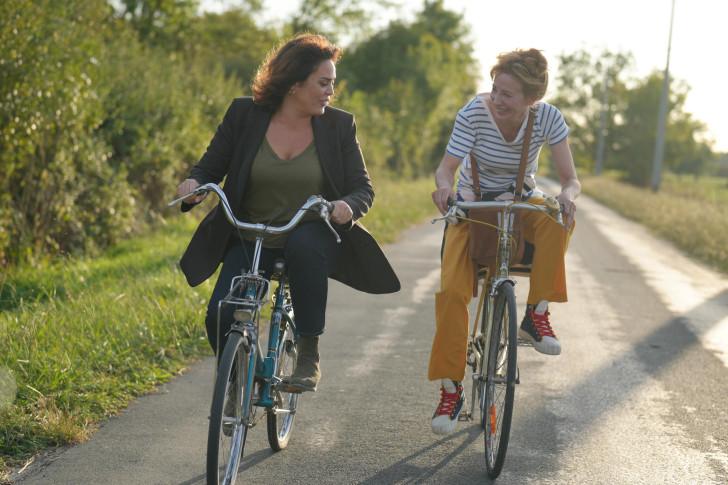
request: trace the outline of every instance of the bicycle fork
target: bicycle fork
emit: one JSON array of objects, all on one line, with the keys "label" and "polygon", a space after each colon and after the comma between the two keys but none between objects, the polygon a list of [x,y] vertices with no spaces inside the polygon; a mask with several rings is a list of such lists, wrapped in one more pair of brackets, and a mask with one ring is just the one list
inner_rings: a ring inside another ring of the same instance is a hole
[{"label": "bicycle fork", "polygon": [[[485,288],[482,290],[472,334],[468,342],[467,359],[467,365],[471,367],[472,389],[469,411],[463,413],[458,417],[458,421],[472,421],[475,410],[475,404],[484,398],[483,393],[488,392],[486,387],[488,383],[487,368],[491,350],[489,346],[494,323],[493,318],[494,304],[497,291],[501,283],[507,280],[515,284],[510,278],[499,278],[493,282],[492,287],[486,296]],[[481,334],[477,332],[479,318],[484,308],[485,314],[482,320],[487,323],[481,330]],[[520,372],[516,366],[516,375],[513,384],[520,384]],[[517,343],[521,345],[520,338]],[[509,338],[517,338],[516,335]]]}]

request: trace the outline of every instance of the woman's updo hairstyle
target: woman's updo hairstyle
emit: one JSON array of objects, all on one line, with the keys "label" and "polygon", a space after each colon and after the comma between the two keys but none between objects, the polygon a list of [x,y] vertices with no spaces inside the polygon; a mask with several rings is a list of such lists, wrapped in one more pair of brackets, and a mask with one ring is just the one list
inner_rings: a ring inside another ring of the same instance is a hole
[{"label": "woman's updo hairstyle", "polygon": [[498,74],[505,73],[515,77],[521,82],[524,95],[528,98],[533,98],[539,101],[545,94],[548,84],[547,60],[539,50],[532,48],[527,50],[519,49],[498,55],[497,62],[492,68],[490,72],[491,79],[494,79]]},{"label": "woman's updo hairstyle", "polygon": [[341,55],[341,49],[332,44],[328,39],[320,35],[306,33],[298,35],[270,51],[258,69],[252,84],[253,99],[256,104],[270,107],[275,110],[282,104],[284,98],[291,88],[297,83],[305,81],[318,67],[321,62],[330,60],[336,63]]}]

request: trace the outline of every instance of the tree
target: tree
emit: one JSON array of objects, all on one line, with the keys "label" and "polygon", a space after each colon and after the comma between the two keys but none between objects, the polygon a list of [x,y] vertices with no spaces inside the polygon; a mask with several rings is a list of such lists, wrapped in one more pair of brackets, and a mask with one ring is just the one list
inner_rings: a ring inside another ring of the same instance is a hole
[{"label": "tree", "polygon": [[605,51],[596,57],[584,50],[559,56],[559,74],[556,80],[557,94],[550,102],[561,110],[570,128],[569,140],[577,167],[591,171],[596,152],[600,127],[605,83],[607,89],[606,122],[606,152],[611,153],[611,146],[615,141],[612,136],[616,115],[624,109],[624,93],[627,89],[623,79],[625,71],[632,65],[633,59],[630,54]]},{"label": "tree", "polygon": [[192,25],[191,42],[193,46],[193,54],[197,61],[213,65],[222,65],[226,76],[236,76],[241,86],[248,86],[254,75],[257,68],[269,50],[281,39],[273,29],[260,27],[256,23],[249,10],[245,10],[241,8],[226,11],[222,13],[207,13],[196,19]]},{"label": "tree", "polygon": [[170,50],[181,50],[187,45],[186,38],[197,11],[199,4],[199,0],[121,0],[120,14],[137,32],[141,41],[148,44],[163,47]]},{"label": "tree", "polygon": [[[581,168],[591,170],[599,134],[605,74],[607,79],[606,167],[621,171],[625,179],[637,185],[646,185],[650,180],[656,133],[655,129],[662,82],[662,73],[655,72],[642,79],[629,78],[627,72],[632,63],[632,55],[606,51],[595,57],[585,50],[561,55],[557,85],[557,95],[551,100],[563,113],[570,127],[570,141],[577,165]],[[705,171],[714,157],[709,145],[701,140],[706,127],[683,109],[690,88],[679,80],[672,83],[668,107],[668,117],[666,131],[665,167],[673,171],[686,172]]]},{"label": "tree", "polygon": [[[639,81],[625,93],[625,107],[614,129],[614,134],[618,141],[614,147],[614,167],[619,169],[624,173],[627,180],[637,185],[646,186],[650,183],[656,134],[655,128],[662,85],[663,73],[656,71]],[[691,114],[684,111],[684,105],[689,89],[685,83],[678,80],[672,82],[668,104],[668,112],[664,165],[668,170],[686,173],[701,173],[714,158],[709,145],[697,140],[705,130],[704,124],[693,119]]]},{"label": "tree", "polygon": [[0,3],[0,42],[3,46],[0,63],[0,164],[0,261],[28,259],[48,251],[64,251],[77,246],[89,233],[111,239],[125,229],[132,219],[126,202],[129,195],[122,176],[106,164],[109,148],[95,133],[103,120],[104,87],[99,81],[106,52],[104,42],[112,27],[109,6],[101,0],[74,0],[69,2],[10,0]]},{"label": "tree", "polygon": [[362,119],[364,148],[370,162],[399,174],[407,175],[429,173],[441,157],[448,139],[456,112],[475,92],[478,66],[474,59],[467,27],[461,15],[445,9],[442,1],[425,2],[413,23],[393,22],[385,29],[358,45],[344,56],[339,69],[340,77],[345,80],[348,97],[344,97],[345,103]]},{"label": "tree", "polygon": [[371,35],[371,21],[374,10],[380,11],[391,6],[392,2],[388,0],[376,0],[372,1],[358,0],[302,0],[299,10],[292,18],[288,26],[290,33],[295,34],[303,32],[322,33],[335,42],[339,42],[344,37],[350,43],[363,39]]},{"label": "tree", "polygon": [[0,264],[28,261],[54,254],[82,251],[111,244],[156,217],[173,185],[199,156],[229,102],[241,89],[224,78],[221,68],[198,63],[157,46],[152,47],[138,40],[138,33],[116,16],[106,0],[10,0],[0,3],[0,133]]}]

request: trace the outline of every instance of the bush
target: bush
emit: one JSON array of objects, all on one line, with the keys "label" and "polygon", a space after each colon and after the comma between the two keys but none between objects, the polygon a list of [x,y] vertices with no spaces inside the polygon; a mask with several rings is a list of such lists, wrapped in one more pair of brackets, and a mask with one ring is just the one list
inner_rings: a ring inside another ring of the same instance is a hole
[{"label": "bush", "polygon": [[103,0],[73,0],[68,2],[11,0],[0,3],[0,42],[4,47],[0,56],[0,252],[1,264],[34,260],[60,253],[72,253],[110,245],[154,217],[181,177],[202,152],[216,124],[239,89],[238,82],[224,77],[222,68],[191,62],[179,55],[141,44],[127,23],[115,18],[112,8]]}]

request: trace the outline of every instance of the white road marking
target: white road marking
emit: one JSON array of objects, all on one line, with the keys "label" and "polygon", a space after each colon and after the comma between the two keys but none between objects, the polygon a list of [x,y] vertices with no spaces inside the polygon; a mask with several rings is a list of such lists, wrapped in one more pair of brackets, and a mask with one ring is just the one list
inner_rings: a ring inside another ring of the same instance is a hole
[{"label": "white road marking", "polygon": [[425,297],[432,296],[434,286],[436,285],[440,277],[440,268],[438,267],[430,272],[429,274],[422,278],[418,279],[413,290],[412,301],[417,304],[422,303]]},{"label": "white road marking", "polygon": [[401,334],[401,330],[407,322],[406,317],[415,313],[414,309],[407,307],[400,307],[393,309],[386,309],[384,319],[382,323],[384,330],[372,338],[367,340],[363,348],[363,356],[351,367],[347,370],[347,375],[351,377],[360,377],[369,374],[373,369],[377,361],[383,358],[389,353]]},{"label": "white road marking", "polygon": [[402,328],[407,324],[407,318],[415,313],[414,306],[422,303],[426,297],[433,295],[435,285],[439,282],[440,269],[438,267],[416,281],[412,294],[412,301],[414,305],[402,306],[392,309],[386,309],[381,324],[382,330],[374,337],[367,340],[363,347],[363,356],[352,366],[348,369],[347,374],[352,377],[360,377],[370,373],[378,361],[382,360],[387,354],[391,353],[402,332]]},{"label": "white road marking", "polygon": [[[692,261],[669,244],[654,237],[644,227],[623,218],[585,197],[579,200],[579,206],[584,207],[587,217],[594,221],[596,226],[605,237],[619,248],[629,261],[643,273],[646,282],[660,297],[670,311],[684,316],[690,329],[699,339],[704,348],[711,350],[728,368],[728,311],[725,307],[728,303],[728,279]],[[723,293],[722,298],[716,298]]]}]

